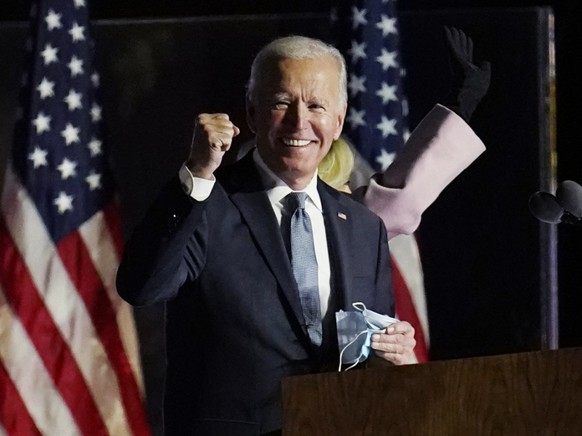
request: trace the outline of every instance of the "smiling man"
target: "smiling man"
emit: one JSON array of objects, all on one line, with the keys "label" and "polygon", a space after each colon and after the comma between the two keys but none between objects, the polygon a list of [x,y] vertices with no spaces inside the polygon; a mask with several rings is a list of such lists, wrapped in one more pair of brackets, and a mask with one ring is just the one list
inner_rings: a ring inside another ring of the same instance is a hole
[{"label": "smiling man", "polygon": [[345,91],[340,90],[342,61],[331,55],[312,58],[286,58],[279,60],[262,60],[264,65],[256,65],[254,70],[264,68],[264,79],[260,86],[251,81],[248,96],[248,122],[250,127],[256,134],[256,143],[259,154],[268,167],[290,187],[294,190],[304,189],[314,176],[319,163],[328,152],[332,142],[341,134],[347,106]]},{"label": "smiling man", "polygon": [[[145,305],[167,300],[167,381],[164,407],[166,435],[251,435],[277,433],[281,427],[281,379],[286,376],[312,373],[337,367],[339,355],[335,319],[336,310],[352,310],[352,304],[359,301],[378,313],[394,315],[386,230],[381,220],[362,206],[318,180],[317,166],[341,132],[346,112],[346,75],[344,59],[336,49],[315,39],[295,36],[275,40],[260,51],[253,64],[247,94],[247,122],[256,136],[256,148],[231,166],[221,166],[222,158],[239,131],[226,114],[203,114],[198,116],[189,157],[178,176],[167,185],[127,243],[116,281],[120,295],[134,305]],[[407,322],[399,322],[375,337],[372,347],[378,358],[396,364],[413,363],[414,330]],[[289,207],[296,200],[301,206]]]}]

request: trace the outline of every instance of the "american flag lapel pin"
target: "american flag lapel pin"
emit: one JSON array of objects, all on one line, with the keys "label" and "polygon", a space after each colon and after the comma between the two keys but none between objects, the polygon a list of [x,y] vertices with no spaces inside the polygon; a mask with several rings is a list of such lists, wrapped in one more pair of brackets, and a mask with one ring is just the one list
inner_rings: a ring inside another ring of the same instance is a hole
[{"label": "american flag lapel pin", "polygon": [[342,219],[343,220],[347,220],[347,216],[346,214],[342,212],[338,212],[338,218]]}]

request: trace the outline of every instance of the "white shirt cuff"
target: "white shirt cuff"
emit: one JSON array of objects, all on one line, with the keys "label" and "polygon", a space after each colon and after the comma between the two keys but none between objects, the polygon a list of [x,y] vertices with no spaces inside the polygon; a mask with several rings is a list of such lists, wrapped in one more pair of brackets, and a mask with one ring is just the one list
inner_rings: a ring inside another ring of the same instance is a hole
[{"label": "white shirt cuff", "polygon": [[184,192],[197,201],[204,201],[209,197],[216,181],[216,179],[210,180],[193,176],[190,171],[184,163],[179,170],[179,176]]}]

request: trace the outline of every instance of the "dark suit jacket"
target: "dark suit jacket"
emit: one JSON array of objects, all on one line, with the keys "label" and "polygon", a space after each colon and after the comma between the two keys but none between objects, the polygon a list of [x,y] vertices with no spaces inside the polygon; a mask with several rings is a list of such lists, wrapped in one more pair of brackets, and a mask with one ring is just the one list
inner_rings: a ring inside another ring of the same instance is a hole
[{"label": "dark suit jacket", "polygon": [[132,305],[143,305],[167,300],[167,383],[164,407],[166,434],[254,435],[278,429],[281,425],[280,383],[285,376],[318,372],[329,363],[338,364],[334,314],[337,309],[353,310],[351,304],[357,301],[378,312],[394,315],[386,230],[380,219],[364,207],[319,181],[318,187],[323,207],[332,271],[332,296],[327,316],[324,320],[324,345],[318,350],[310,344],[304,322],[297,288],[277,222],[250,153],[240,161],[217,172],[217,181],[208,200],[197,202],[184,193],[177,178],[166,186],[128,242],[117,276],[119,294]]}]

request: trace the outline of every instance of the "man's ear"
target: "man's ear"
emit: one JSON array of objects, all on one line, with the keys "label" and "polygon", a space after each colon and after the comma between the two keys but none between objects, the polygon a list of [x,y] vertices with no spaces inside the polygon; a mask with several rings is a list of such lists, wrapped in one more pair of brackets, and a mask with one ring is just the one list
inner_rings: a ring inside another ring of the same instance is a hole
[{"label": "man's ear", "polygon": [[248,97],[247,96],[246,103],[246,118],[247,124],[252,133],[256,134],[255,111],[255,109],[252,103]]},{"label": "man's ear", "polygon": [[341,109],[339,114],[338,115],[337,124],[334,136],[334,140],[338,140],[341,135],[343,128],[343,126],[345,119],[347,111],[347,105]]}]

